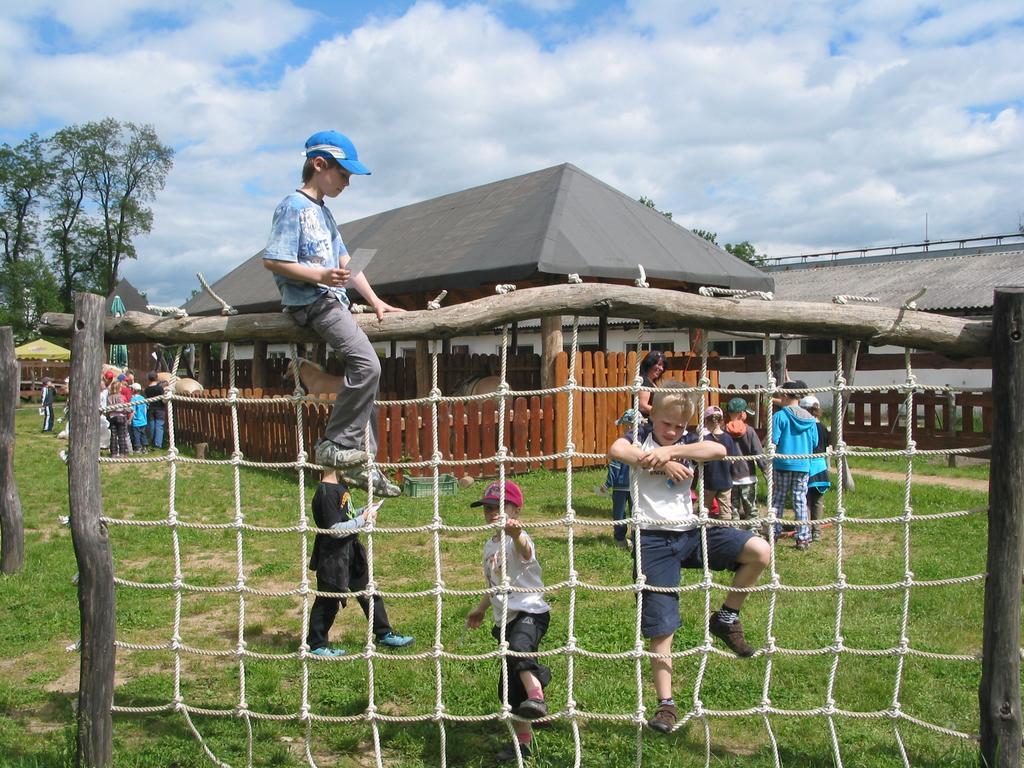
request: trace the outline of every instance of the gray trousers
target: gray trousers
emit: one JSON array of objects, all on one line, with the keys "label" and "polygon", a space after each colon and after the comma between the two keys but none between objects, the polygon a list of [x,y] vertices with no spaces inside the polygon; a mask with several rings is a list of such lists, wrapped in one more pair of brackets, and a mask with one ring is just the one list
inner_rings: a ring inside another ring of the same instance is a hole
[{"label": "gray trousers", "polygon": [[330,347],[343,365],[342,383],[323,437],[343,447],[362,450],[366,448],[365,436],[369,424],[369,453],[375,456],[377,449],[377,410],[374,404],[381,373],[380,361],[366,335],[358,325],[349,310],[341,305],[332,295],[325,295],[309,306],[288,308],[298,324],[313,328]]}]

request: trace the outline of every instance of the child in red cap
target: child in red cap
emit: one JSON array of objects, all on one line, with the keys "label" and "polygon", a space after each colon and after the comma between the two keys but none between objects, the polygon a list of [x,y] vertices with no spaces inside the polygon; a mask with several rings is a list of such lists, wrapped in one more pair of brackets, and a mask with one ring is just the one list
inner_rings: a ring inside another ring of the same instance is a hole
[{"label": "child in red cap", "polygon": [[[486,610],[490,605],[495,623],[491,634],[500,641],[502,620],[509,651],[536,653],[548,627],[550,608],[544,598],[544,586],[534,544],[518,518],[524,503],[523,493],[515,482],[491,482],[480,500],[470,505],[483,507],[486,521],[491,525],[499,520],[503,499],[506,519],[503,531],[499,528],[484,545],[483,568],[488,589],[499,589],[483,596],[479,603],[467,616],[467,625],[474,629],[481,626]],[[515,722],[516,742],[503,748],[496,756],[499,763],[517,762],[516,753],[525,758],[531,754],[532,730],[529,720],[544,717],[549,713],[542,691],[551,680],[551,670],[532,657],[506,656],[498,681],[498,696],[502,699],[504,680],[508,679],[508,702],[514,714],[523,719]],[[504,573],[508,574],[508,586],[529,590],[505,593],[500,590]],[[503,616],[507,599],[507,619]]]}]

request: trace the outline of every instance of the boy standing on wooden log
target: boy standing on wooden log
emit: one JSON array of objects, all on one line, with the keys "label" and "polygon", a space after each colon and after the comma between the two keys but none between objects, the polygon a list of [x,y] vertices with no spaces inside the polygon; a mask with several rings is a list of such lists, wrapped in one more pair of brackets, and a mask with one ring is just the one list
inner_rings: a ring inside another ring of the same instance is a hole
[{"label": "boy standing on wooden log", "polygon": [[284,198],[275,211],[272,229],[264,254],[263,265],[274,274],[285,309],[300,326],[312,328],[329,345],[344,366],[343,380],[324,435],[315,448],[316,462],[322,466],[338,468],[341,479],[348,484],[369,489],[382,496],[398,496],[402,491],[378,470],[367,472],[366,431],[369,427],[369,451],[376,453],[377,441],[374,401],[380,377],[380,361],[368,338],[350,314],[350,301],[345,291],[349,282],[369,304],[380,321],[386,313],[404,311],[379,299],[362,273],[352,276],[347,267],[349,255],[333,217],[323,198],[335,198],[348,186],[352,175],[370,175],[350,139],[337,131],[319,131],[307,139],[301,187]]}]

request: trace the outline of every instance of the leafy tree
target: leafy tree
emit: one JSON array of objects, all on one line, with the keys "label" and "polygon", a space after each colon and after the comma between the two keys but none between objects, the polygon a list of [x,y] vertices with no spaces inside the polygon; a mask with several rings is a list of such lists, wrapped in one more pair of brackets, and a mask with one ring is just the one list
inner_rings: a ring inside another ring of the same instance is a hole
[{"label": "leafy tree", "polygon": [[758,254],[753,244],[746,240],[739,243],[726,243],[725,250],[737,257],[755,266],[759,266],[765,263],[768,258],[766,254]]},{"label": "leafy tree", "polygon": [[652,209],[660,213],[665,217],[670,220],[672,219],[672,213],[667,211],[661,211],[657,209],[656,204],[653,199],[643,195],[639,198],[639,202],[647,207]]},{"label": "leafy tree", "polygon": [[717,233],[698,228],[696,228],[691,230],[692,233],[702,238],[715,245],[717,245]]},{"label": "leafy tree", "polygon": [[[731,254],[755,266],[759,266],[765,263],[768,258],[766,254],[758,254],[754,245],[745,240],[739,243],[726,243],[723,249]],[[703,238],[713,244],[718,246],[717,237],[717,233],[699,228],[695,228],[690,230],[696,235]]]},{"label": "leafy tree", "polygon": [[163,188],[166,177],[173,163],[173,149],[160,143],[152,125],[122,124],[111,117],[97,123],[86,124],[80,129],[84,138],[83,155],[88,194],[96,206],[100,230],[99,252],[96,265],[100,271],[98,282],[106,294],[117,284],[121,261],[136,258],[133,237],[148,233],[152,226],[152,211],[145,205],[155,198],[157,191]]},{"label": "leafy tree", "polygon": [[98,283],[95,267],[100,253],[101,231],[94,217],[90,216],[87,209],[88,178],[84,150],[86,131],[77,125],[59,130],[48,142],[48,149],[53,159],[54,179],[47,193],[49,213],[45,223],[45,239],[51,250],[51,262],[57,278],[64,311],[72,312],[74,292],[81,290],[102,290]]},{"label": "leafy tree", "polygon": [[0,323],[12,325],[19,340],[31,334],[43,311],[73,308],[73,292],[90,289],[107,295],[116,284],[122,260],[136,257],[133,238],[150,231],[153,217],[148,205],[163,186],[172,163],[173,151],[160,143],[152,126],[107,120],[66,127],[46,141],[34,134],[16,146],[0,145],[0,240],[3,270],[0,274]]},{"label": "leafy tree", "polygon": [[36,209],[49,171],[43,154],[43,143],[37,134],[33,134],[14,148],[6,143],[0,146],[0,239],[3,245],[4,266],[17,262],[34,253],[37,244],[36,231]]},{"label": "leafy tree", "polygon": [[6,263],[0,273],[0,325],[11,325],[16,343],[22,343],[37,336],[36,328],[44,312],[60,309],[60,301],[53,278],[43,258],[37,255],[31,255],[14,262]]},{"label": "leafy tree", "polygon": [[23,341],[34,334],[34,328],[42,313],[59,307],[51,276],[39,251],[37,210],[50,173],[43,151],[43,143],[38,135],[34,134],[16,146],[0,145],[0,241],[3,245],[2,266],[0,273],[0,324],[11,326],[16,340]]}]

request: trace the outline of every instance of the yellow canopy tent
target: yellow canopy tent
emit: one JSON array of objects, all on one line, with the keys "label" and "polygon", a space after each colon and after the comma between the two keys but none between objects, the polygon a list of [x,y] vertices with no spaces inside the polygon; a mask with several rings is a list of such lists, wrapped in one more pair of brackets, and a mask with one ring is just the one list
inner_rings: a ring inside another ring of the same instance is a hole
[{"label": "yellow canopy tent", "polygon": [[68,361],[71,354],[69,350],[52,343],[43,339],[38,339],[15,348],[16,358],[20,360],[35,360]]}]

